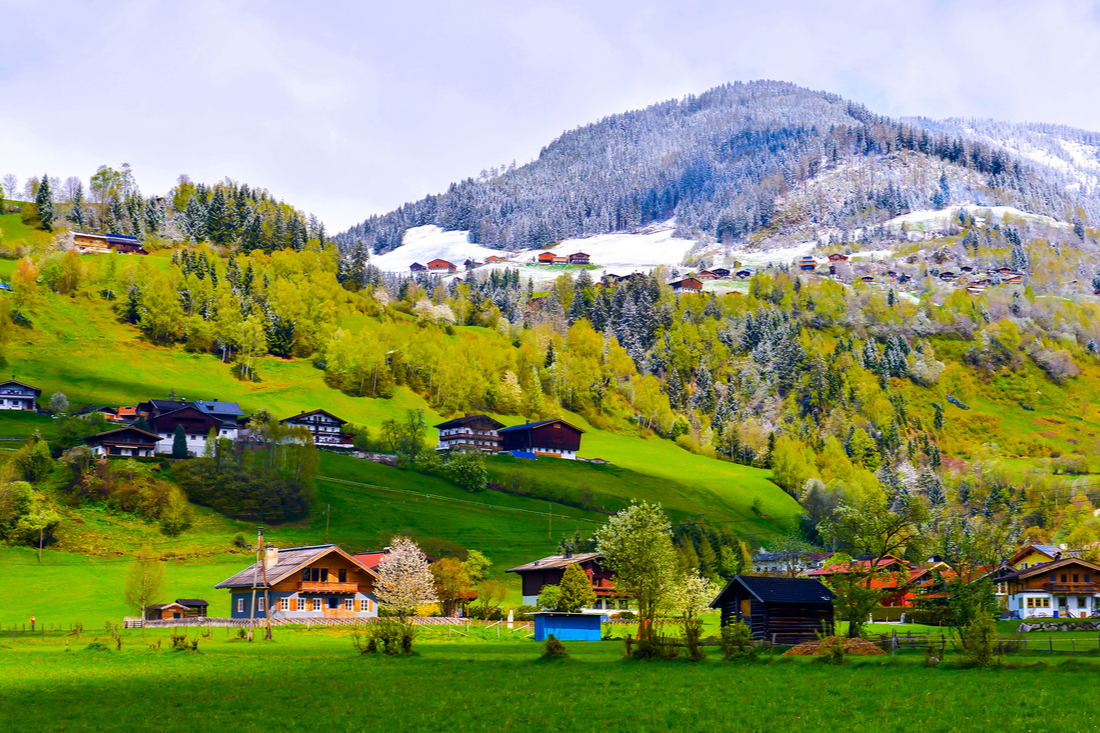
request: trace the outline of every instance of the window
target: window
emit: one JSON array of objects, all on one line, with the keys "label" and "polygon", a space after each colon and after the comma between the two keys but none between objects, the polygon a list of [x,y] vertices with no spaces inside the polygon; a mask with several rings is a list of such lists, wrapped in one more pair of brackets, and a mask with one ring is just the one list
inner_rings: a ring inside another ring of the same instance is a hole
[{"label": "window", "polygon": [[1025,600],[1027,600],[1027,608],[1034,608],[1035,604],[1034,603],[1035,599],[1031,597],[1029,597]]},{"label": "window", "polygon": [[1066,583],[1067,581],[1067,574],[1062,574],[1061,577],[1061,581],[1062,583]]},{"label": "window", "polygon": [[289,597],[283,597],[279,599],[279,610],[284,612],[290,610],[290,601]]},{"label": "window", "polygon": [[344,610],[349,611],[354,611],[354,599],[344,599]]},{"label": "window", "polygon": [[1088,609],[1088,601],[1087,597],[1077,596],[1077,609]]},{"label": "window", "polygon": [[308,611],[308,599],[300,596],[297,600],[297,611]]},{"label": "window", "polygon": [[261,595],[257,595],[256,600],[256,611],[261,613],[264,612],[264,597]]},{"label": "window", "polygon": [[245,609],[245,602],[244,598],[238,598],[236,601],[236,613],[244,613]]},{"label": "window", "polygon": [[370,612],[370,599],[361,599],[360,602],[360,609],[359,607],[360,612]]},{"label": "window", "polygon": [[328,576],[329,572],[327,568],[320,568],[320,582],[328,582]]},{"label": "window", "polygon": [[1051,606],[1051,600],[1049,597],[1045,597],[1039,600],[1043,601],[1042,602],[1042,607],[1045,608],[1050,608]]},{"label": "window", "polygon": [[312,598],[312,610],[316,612],[322,611],[322,599],[318,598]]},{"label": "window", "polygon": [[1052,574],[1048,577],[1050,578],[1050,582],[1053,583],[1057,582],[1057,576],[1056,574]]},{"label": "window", "polygon": [[1073,583],[1078,583],[1079,581],[1079,575],[1077,574],[1073,574]]},{"label": "window", "polygon": [[347,570],[342,568],[338,570],[338,582],[342,583],[346,583],[347,574]]}]

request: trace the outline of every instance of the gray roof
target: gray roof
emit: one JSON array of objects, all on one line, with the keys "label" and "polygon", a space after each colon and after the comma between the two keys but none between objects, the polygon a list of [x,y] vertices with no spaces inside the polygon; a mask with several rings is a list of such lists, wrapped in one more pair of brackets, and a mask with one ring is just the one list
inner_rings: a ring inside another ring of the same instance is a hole
[{"label": "gray roof", "polygon": [[554,555],[544,558],[510,569],[505,572],[523,572],[536,570],[557,569],[564,568],[572,564],[602,557],[601,554],[592,552],[594,553],[579,553],[568,556],[560,555]]},{"label": "gray roof", "polygon": [[196,400],[194,403],[201,411],[224,420],[243,416],[244,412],[237,403],[233,402],[208,401],[204,400]]},{"label": "gray roof", "polygon": [[[278,550],[278,560],[273,566],[267,569],[267,585],[271,586],[325,555],[335,551],[361,567],[369,573],[377,577],[377,573],[356,560],[334,544],[320,545]],[[253,564],[218,584],[214,588],[251,588],[255,582],[256,587],[263,587],[264,570],[261,563]]]}]

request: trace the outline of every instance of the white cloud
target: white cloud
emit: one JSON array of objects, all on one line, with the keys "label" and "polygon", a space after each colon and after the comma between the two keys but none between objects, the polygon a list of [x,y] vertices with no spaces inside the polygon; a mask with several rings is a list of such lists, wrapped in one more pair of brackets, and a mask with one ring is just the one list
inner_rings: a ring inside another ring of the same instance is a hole
[{"label": "white cloud", "polygon": [[54,2],[18,3],[0,0],[0,14],[10,28],[0,68],[0,173],[90,176],[98,164],[132,164],[145,191],[165,191],[181,172],[209,182],[228,176],[259,186],[321,216],[333,231],[513,159],[523,164],[562,131],[604,116],[735,80],[782,79],[844,95],[889,115],[971,116],[1054,122],[1100,130],[1100,98],[1091,91],[1100,70],[1100,3],[1065,0],[948,3],[929,0],[772,3],[634,0],[535,2],[476,0],[467,3],[419,2],[386,5],[336,1],[314,7],[288,2]]}]

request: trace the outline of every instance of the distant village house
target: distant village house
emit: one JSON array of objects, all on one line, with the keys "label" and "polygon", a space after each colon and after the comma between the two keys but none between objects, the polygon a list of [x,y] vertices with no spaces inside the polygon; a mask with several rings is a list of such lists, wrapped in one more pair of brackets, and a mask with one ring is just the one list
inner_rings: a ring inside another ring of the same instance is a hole
[{"label": "distant village house", "polygon": [[0,409],[7,410],[16,410],[37,411],[37,399],[41,395],[42,389],[13,380],[0,383]]},{"label": "distant village house", "polygon": [[502,441],[501,447],[503,451],[525,453],[535,456],[554,457],[569,459],[575,459],[580,447],[581,439],[584,431],[560,419],[554,419],[527,423],[497,430]]},{"label": "distant village house", "polygon": [[481,452],[494,454],[500,451],[502,440],[498,432],[505,425],[485,415],[467,415],[433,426],[439,431],[437,451]]}]

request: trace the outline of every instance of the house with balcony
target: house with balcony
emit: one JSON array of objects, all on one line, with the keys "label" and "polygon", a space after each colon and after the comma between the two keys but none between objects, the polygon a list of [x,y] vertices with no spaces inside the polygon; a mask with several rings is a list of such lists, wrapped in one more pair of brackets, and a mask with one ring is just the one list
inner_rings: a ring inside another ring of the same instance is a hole
[{"label": "house with balcony", "polygon": [[1086,617],[1100,612],[1100,565],[1077,558],[1070,557],[1034,565],[997,578],[997,583],[1006,590],[1008,610],[1023,618],[1050,617]]},{"label": "house with balcony", "polygon": [[481,452],[495,454],[501,450],[502,439],[498,431],[506,426],[496,420],[485,415],[466,415],[463,417],[454,419],[434,426],[439,432],[437,451]]},{"label": "house with balcony", "polygon": [[264,618],[269,610],[272,618],[302,619],[321,618],[364,618],[378,616],[378,604],[374,591],[379,575],[334,544],[283,549],[269,548],[264,551],[263,558],[214,587],[229,590],[231,595],[231,617],[235,619]]},{"label": "house with balcony", "polygon": [[160,439],[158,435],[132,426],[129,426],[92,435],[82,439],[96,457],[117,456],[152,457]]},{"label": "house with balcony", "polygon": [[305,427],[312,435],[315,445],[322,447],[353,448],[353,435],[343,432],[343,427],[348,422],[324,410],[318,409],[280,420],[282,424],[290,426]]},{"label": "house with balcony", "polygon": [[0,383],[0,409],[9,410],[16,410],[37,411],[37,398],[41,395],[42,389],[13,380],[9,380]]},{"label": "house with balcony", "polygon": [[597,553],[575,553],[545,557],[507,570],[520,576],[522,587],[522,603],[526,605],[536,605],[538,596],[545,585],[560,585],[566,568],[577,563],[589,578],[597,600],[591,609],[581,609],[585,611],[629,610],[631,606],[630,599],[615,590],[614,573],[601,564],[602,556]]}]

